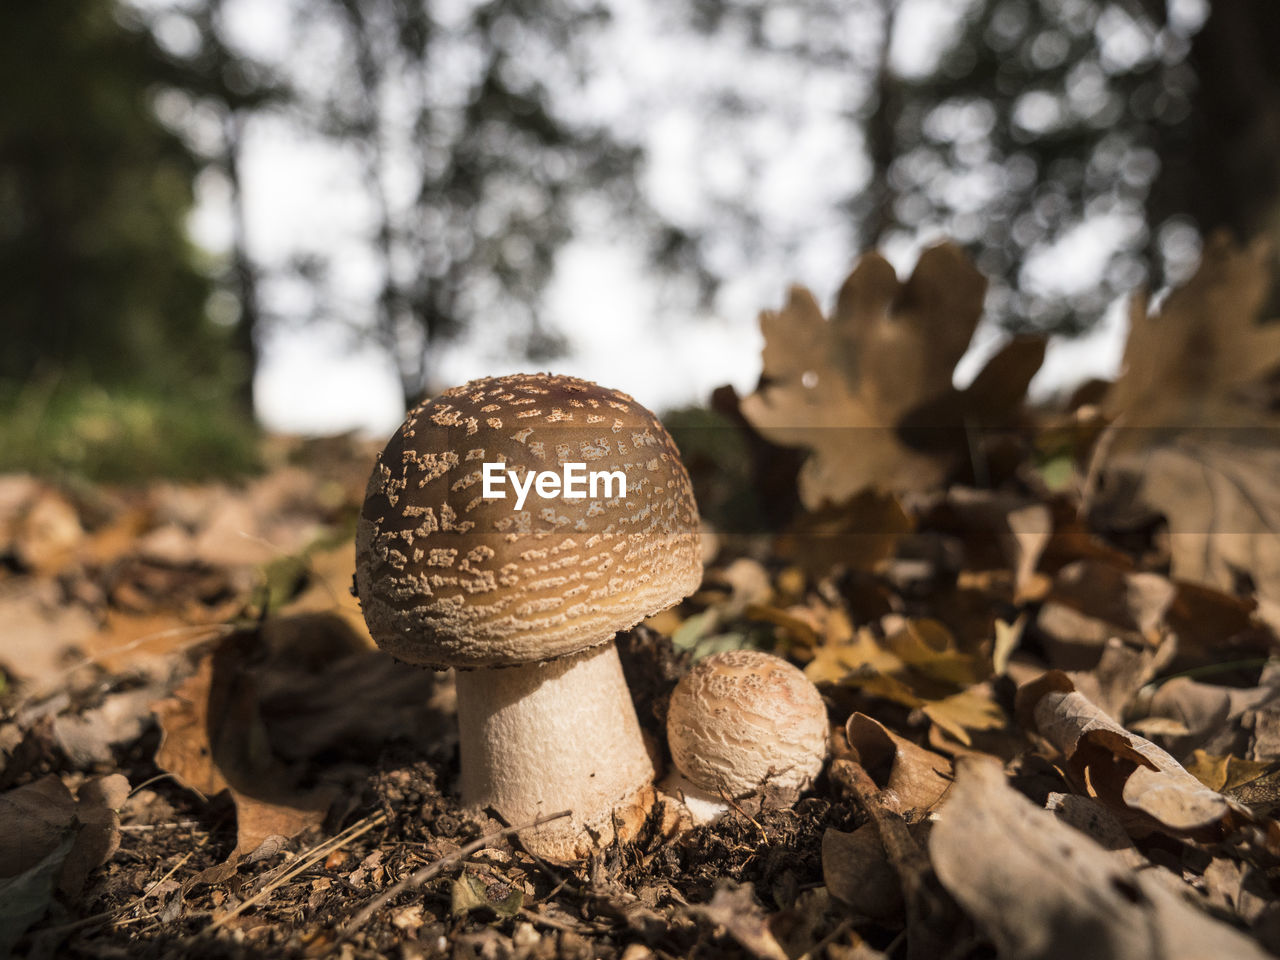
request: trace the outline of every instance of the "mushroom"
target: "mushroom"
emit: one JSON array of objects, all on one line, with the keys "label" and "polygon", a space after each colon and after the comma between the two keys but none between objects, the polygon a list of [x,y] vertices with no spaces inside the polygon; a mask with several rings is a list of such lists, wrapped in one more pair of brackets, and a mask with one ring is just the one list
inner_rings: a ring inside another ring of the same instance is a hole
[{"label": "mushroom", "polygon": [[[635,836],[654,800],[654,770],[623,675],[614,635],[694,592],[701,580],[699,518],[689,479],[673,441],[656,417],[627,395],[572,377],[534,374],[476,380],[443,393],[412,410],[374,464],[357,530],[357,593],[375,643],[401,660],[438,669],[457,667],[462,803],[472,809],[494,808],[514,825],[569,808],[573,815],[522,834],[528,848],[553,860],[583,857],[598,845]],[[569,464],[625,475],[625,490],[575,484],[573,498],[555,495],[556,483],[541,482],[556,469],[570,476]],[[483,464],[500,463],[512,485],[498,491],[485,482],[503,475]],[[519,510],[514,486],[527,492]]]},{"label": "mushroom", "polygon": [[825,706],[817,689],[796,667],[776,656],[756,650],[733,650],[708,656],[698,662],[677,684],[670,699],[667,721],[668,742],[676,771],[663,782],[663,794],[681,799],[695,825],[713,822],[729,810],[725,799],[762,795],[769,805],[791,804],[821,771],[826,755],[828,722]]}]

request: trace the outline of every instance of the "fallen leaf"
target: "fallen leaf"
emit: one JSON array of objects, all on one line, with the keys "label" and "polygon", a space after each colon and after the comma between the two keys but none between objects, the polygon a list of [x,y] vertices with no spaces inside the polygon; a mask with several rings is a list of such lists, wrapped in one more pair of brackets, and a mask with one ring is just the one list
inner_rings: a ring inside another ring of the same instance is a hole
[{"label": "fallen leaf", "polygon": [[230,789],[237,811],[237,844],[231,862],[255,849],[270,835],[293,836],[322,822],[333,794],[327,789],[302,790],[295,787],[289,770],[271,753],[267,732],[260,715],[251,675],[244,667],[252,647],[252,631],[225,638],[214,652],[203,657],[196,672],[170,696],[153,707],[162,731],[162,738],[155,764],[173,775],[180,783],[207,798]]},{"label": "fallen leaf", "polygon": [[1136,849],[1131,838],[1118,817],[1096,798],[1067,793],[1051,792],[1046,800],[1045,809],[1055,814],[1058,820],[1085,834],[1109,852],[1118,853],[1125,864],[1135,869],[1145,868],[1150,864]]},{"label": "fallen leaf", "polygon": [[29,499],[21,505],[19,515],[13,535],[12,549],[16,559],[21,566],[39,575],[55,575],[77,560],[77,549],[86,537],[76,509],[66,497],[49,487],[39,487]]},{"label": "fallen leaf", "polygon": [[1153,716],[1129,721],[1125,725],[1131,730],[1149,738],[1156,737],[1174,738],[1189,735],[1190,730],[1183,722],[1166,717]]},{"label": "fallen leaf", "polygon": [[118,811],[129,794],[129,786],[125,776],[114,774],[82,783],[75,797],[54,774],[0,795],[0,955],[5,955],[23,932],[46,912],[55,889],[72,900],[78,898],[89,874],[113,855],[120,843]]},{"label": "fallen leaf", "polygon": [[1242,726],[1249,728],[1252,732],[1248,750],[1248,759],[1267,762],[1280,760],[1280,702],[1275,695],[1252,707],[1241,717]]},{"label": "fallen leaf", "polygon": [[903,902],[897,873],[888,860],[874,824],[866,823],[850,834],[830,827],[823,833],[822,848],[823,880],[832,895],[851,906],[857,913],[875,920],[889,920],[902,916]]},{"label": "fallen leaf", "polygon": [[905,739],[865,714],[853,713],[845,726],[847,740],[855,756],[879,788],[890,809],[900,815],[911,809],[927,812],[942,800],[951,785],[951,762],[946,758]]},{"label": "fallen leaf", "polygon": [[501,919],[507,919],[519,913],[524,903],[523,890],[502,881],[466,872],[453,881],[451,889],[451,916],[460,917],[479,909],[489,909]]},{"label": "fallen leaf", "polygon": [[98,625],[91,613],[79,604],[66,602],[56,582],[51,580],[36,580],[24,589],[0,596],[0,620],[4,625],[4,641],[0,648],[0,664],[6,673],[22,678],[36,688],[42,688],[59,679],[79,651],[83,651],[95,634]]},{"label": "fallen leaf", "polygon": [[806,447],[813,452],[800,471],[799,486],[802,503],[811,510],[840,503],[869,488],[887,491],[927,489],[943,481],[956,455],[965,451],[963,426],[969,416],[973,421],[1007,419],[1039,364],[1043,348],[1017,340],[988,363],[991,374],[979,374],[968,392],[959,392],[951,385],[954,368],[967,349],[982,310],[986,281],[957,245],[944,243],[925,250],[909,280],[901,284],[887,261],[877,253],[864,254],[841,289],[830,321],[807,290],[794,286],[782,312],[764,311],[760,320],[764,338],[762,387],[741,402],[742,414],[766,438],[783,446]]},{"label": "fallen leaf", "polygon": [[54,889],[67,856],[75,842],[74,831],[69,830],[58,843],[39,860],[16,875],[0,877],[0,956],[10,957],[13,947],[26,930],[46,913],[52,901]]},{"label": "fallen leaf", "polygon": [[1210,789],[1226,793],[1265,776],[1271,777],[1280,767],[1279,763],[1248,760],[1233,756],[1214,756],[1203,750],[1195,750],[1186,766],[1188,771]]},{"label": "fallen leaf", "polygon": [[1242,685],[1253,686],[1257,678],[1257,667],[1232,672],[1223,668],[1230,661],[1264,662],[1276,647],[1277,637],[1274,629],[1258,618],[1258,604],[1254,599],[1237,596],[1212,587],[1185,581],[1175,581],[1176,595],[1164,618],[1177,643],[1177,655],[1169,669],[1175,672],[1187,671],[1211,665],[1219,682],[1233,680]]},{"label": "fallen leaf", "polygon": [[1010,657],[1020,644],[1026,623],[1026,614],[1021,614],[1011,623],[996,619],[992,659],[994,673],[1003,674],[1007,670]]},{"label": "fallen leaf", "polygon": [[112,762],[113,748],[136,740],[151,723],[151,706],[161,691],[155,686],[146,686],[109,695],[100,706],[77,713],[61,714],[53,719],[53,735],[72,763],[78,767],[90,767],[95,764]]},{"label": "fallen leaf", "polygon": [[1154,573],[1136,572],[1097,559],[1083,559],[1063,566],[1055,577],[1049,597],[1053,602],[1065,605],[1084,615],[1104,622],[1117,629],[1136,633],[1149,642],[1156,641],[1177,593],[1177,586],[1166,578]]},{"label": "fallen leaf", "polygon": [[1122,373],[1103,400],[1104,413],[1120,420],[1128,435],[1120,440],[1120,448],[1148,446],[1154,437],[1143,433],[1208,425],[1221,428],[1257,422],[1256,403],[1247,390],[1280,364],[1280,327],[1257,323],[1269,291],[1269,244],[1261,239],[1242,249],[1224,232],[1209,237],[1194,275],[1164,299],[1157,312],[1151,312],[1146,294],[1135,295],[1130,304],[1130,328],[1122,362]]},{"label": "fallen leaf", "polygon": [[1169,526],[1173,576],[1211,585],[1226,591],[1236,590],[1242,577],[1249,577],[1260,596],[1274,602],[1280,599],[1280,492],[1273,481],[1280,469],[1280,452],[1274,448],[1274,430],[1247,441],[1241,433],[1233,432],[1230,440],[1209,436],[1182,436],[1147,453],[1133,468],[1142,472],[1135,496],[1164,514]]},{"label": "fallen leaf", "polygon": [[987,692],[976,687],[927,703],[921,707],[923,713],[952,737],[967,747],[973,743],[969,731],[996,730],[1004,726],[1006,719],[1003,711]]},{"label": "fallen leaf", "polygon": [[1031,586],[1037,565],[1053,533],[1053,516],[1047,505],[1023,496],[984,489],[953,487],[947,493],[946,506],[964,526],[969,535],[993,539],[998,543],[1005,563],[1014,573],[1015,585],[1020,593]]},{"label": "fallen leaf", "polygon": [[332,613],[342,616],[352,631],[364,638],[366,647],[373,648],[359,603],[351,591],[355,570],[355,555],[347,542],[336,547],[307,551],[300,559],[306,578],[304,590],[279,610],[283,614],[289,615],[307,612]]},{"label": "fallen leaf", "polygon": [[815,683],[836,683],[913,708],[917,708],[961,743],[970,744],[969,730],[999,729],[1005,722],[1004,714],[981,683],[992,671],[987,654],[962,649],[950,631],[939,621],[896,619],[881,642],[866,627],[858,630],[847,640],[829,638],[815,649],[804,673]]},{"label": "fallen leaf", "polygon": [[1082,789],[1087,790],[1116,810],[1144,814],[1170,832],[1197,834],[1249,815],[1243,806],[1204,786],[1169,754],[1151,742],[1123,728],[1077,691],[1069,678],[1059,671],[1052,671],[1018,689],[1017,712],[1023,725],[1044,737],[1064,755],[1069,776]]},{"label": "fallen leaf", "polygon": [[826,505],[803,514],[775,539],[775,551],[779,557],[794,563],[818,578],[828,575],[833,567],[857,570],[872,570],[891,558],[900,539],[913,529],[913,521],[895,495],[866,489],[837,505]]},{"label": "fallen leaf", "polygon": [[1168,525],[1173,576],[1236,591],[1242,577],[1249,577],[1258,595],[1272,604],[1280,600],[1280,494],[1274,482],[1280,463],[1273,436],[1280,421],[1256,396],[1261,380],[1280,366],[1280,326],[1257,322],[1269,290],[1269,246],[1261,240],[1242,250],[1221,233],[1207,242],[1198,270],[1186,284],[1171,293],[1156,313],[1149,312],[1145,295],[1134,297],[1122,373],[1103,404],[1116,423],[1099,441],[1094,473],[1106,484],[1090,494],[1091,513],[1101,522],[1117,526],[1135,523],[1147,513],[1162,514]]},{"label": "fallen leaf", "polygon": [[1203,682],[1187,677],[1174,677],[1160,684],[1148,704],[1149,719],[1175,722],[1183,729],[1181,733],[1171,734],[1165,743],[1170,752],[1183,757],[1193,750],[1203,748],[1210,753],[1227,755],[1238,750],[1242,757],[1245,751],[1246,734],[1240,721],[1246,712],[1275,696],[1275,690],[1264,686],[1241,688]]},{"label": "fallen leaf", "polygon": [[1173,643],[1165,643],[1155,647],[1114,636],[1103,644],[1100,658],[1090,670],[1067,671],[1078,691],[1098,706],[1111,718],[1120,721],[1125,718],[1138,693],[1168,666],[1177,650]]},{"label": "fallen leaf", "polygon": [[749,883],[738,885],[722,880],[709,903],[690,905],[686,910],[695,917],[700,917],[721,928],[749,953],[760,960],[790,960],[771,932],[763,908],[755,901],[753,884]]},{"label": "fallen leaf", "polygon": [[724,616],[730,618],[740,615],[748,606],[755,604],[769,604],[773,591],[768,571],[757,561],[748,557],[739,557],[724,567],[709,572],[708,580],[729,587],[731,594],[721,608]]},{"label": "fallen leaf", "polygon": [[6,876],[13,876],[29,869],[45,857],[49,851],[59,846],[67,834],[75,832],[75,801],[71,793],[57,776],[50,774],[32,783],[0,794],[0,871]]},{"label": "fallen leaf", "polygon": [[1134,870],[1083,833],[1060,822],[1053,814],[1038,808],[1010,787],[998,762],[966,757],[958,763],[956,784],[929,839],[929,851],[939,879],[991,940],[1003,960],[1072,960],[1085,955],[1115,960],[1199,960],[1206,957],[1261,958],[1268,956],[1254,941],[1227,925],[1213,919],[1144,871]]}]

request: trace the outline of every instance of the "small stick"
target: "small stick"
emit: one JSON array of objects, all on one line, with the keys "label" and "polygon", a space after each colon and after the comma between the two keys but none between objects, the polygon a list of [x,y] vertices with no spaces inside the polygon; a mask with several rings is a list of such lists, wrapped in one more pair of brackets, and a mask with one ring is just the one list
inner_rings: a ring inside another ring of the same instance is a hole
[{"label": "small stick", "polygon": [[848,758],[838,758],[831,763],[830,774],[833,781],[856,799],[874,825],[890,862],[899,877],[906,912],[907,960],[918,960],[947,956],[959,919],[958,908],[937,880],[927,855],[912,836],[905,821],[885,804],[881,791],[860,763]]},{"label": "small stick", "polygon": [[517,913],[535,925],[551,929],[567,932],[579,933],[584,930],[594,933],[603,933],[611,928],[600,924],[583,921],[569,921],[536,912],[526,907],[521,907]]},{"label": "small stick", "polygon": [[751,823],[761,834],[763,838],[767,839],[767,835],[763,827],[729,794],[722,783],[716,787],[718,794],[723,801]]},{"label": "small stick", "polygon": [[122,919],[127,913],[145,903],[146,898],[152,894],[164,881],[168,879],[196,853],[210,839],[208,834],[167,872],[152,884],[141,894],[123,906],[58,926],[34,932],[36,936],[60,935],[81,928],[113,922],[118,926],[134,922],[139,918]]},{"label": "small stick", "polygon": [[184,649],[212,639],[220,639],[235,633],[238,627],[229,623],[217,624],[200,624],[182,625],[153,632],[119,645],[98,651],[92,655],[80,658],[61,671],[47,678],[29,692],[7,713],[11,716],[16,716],[28,706],[57,689],[61,681],[83,667],[97,664],[107,657],[126,653],[154,640],[191,634],[178,649]]},{"label": "small stick", "polygon": [[249,898],[243,901],[234,908],[216,919],[201,933],[216,930],[238,915],[267,897],[273,891],[312,865],[324,856],[385,822],[385,815],[380,813],[361,824],[357,823],[330,840],[318,845],[302,857],[293,862],[290,869],[272,880]]},{"label": "small stick", "polygon": [[566,810],[538,818],[528,823],[513,827],[506,827],[483,836],[423,867],[386,890],[367,905],[339,931],[339,937],[343,939],[349,938],[380,909],[405,890],[420,885],[430,879],[449,865],[481,849],[494,840],[570,816],[572,811]]},{"label": "small stick", "polygon": [[[515,839],[520,849],[533,860],[535,864],[555,885],[552,891],[545,896],[543,900],[548,900],[552,897],[562,888],[566,887],[576,894],[583,893],[577,886],[570,884],[568,878],[563,878],[539,855],[524,844],[522,839],[516,835]],[[487,813],[505,827],[511,827],[510,822],[495,808],[486,808]]]},{"label": "small stick", "polygon": [[829,945],[852,928],[853,924],[852,918],[845,918],[828,934],[798,957],[797,960],[812,960]]}]

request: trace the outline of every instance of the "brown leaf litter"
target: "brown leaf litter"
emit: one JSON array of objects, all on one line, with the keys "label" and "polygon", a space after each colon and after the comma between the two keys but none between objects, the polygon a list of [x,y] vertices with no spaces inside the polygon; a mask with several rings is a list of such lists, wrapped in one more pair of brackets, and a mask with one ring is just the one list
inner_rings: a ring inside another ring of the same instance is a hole
[{"label": "brown leaf litter", "polygon": [[1274,439],[1280,422],[1267,400],[1265,379],[1280,367],[1280,326],[1259,321],[1272,281],[1268,274],[1269,246],[1260,240],[1241,250],[1223,233],[1209,239],[1196,274],[1152,312],[1145,293],[1133,297],[1122,374],[1106,395],[1102,408],[1115,422],[1099,443],[1092,473],[1108,485],[1090,492],[1094,509],[1108,522],[1121,526],[1140,523],[1149,512],[1162,516],[1169,527],[1172,575],[1231,591],[1244,576],[1256,584],[1267,615],[1275,617],[1280,600],[1280,496],[1274,481],[1280,462]]},{"label": "brown leaf litter", "polygon": [[[903,284],[876,255],[860,261],[828,320],[800,290],[782,314],[766,316],[765,379],[742,409],[761,432],[811,451],[795,498],[796,461],[729,417],[750,463],[701,465],[718,503],[745,503],[732,478],[779,496],[754,529],[717,536],[701,591],[618,640],[637,713],[662,768],[667,697],[691,662],[715,649],[761,648],[788,658],[820,685],[831,725],[832,757],[811,791],[791,808],[743,812],[673,838],[651,823],[634,843],[567,866],[540,862],[486,812],[459,809],[452,685],[448,677],[400,665],[372,650],[350,587],[350,526],[370,460],[359,444],[280,445],[266,474],[247,483],[109,490],[0,477],[0,618],[9,626],[0,655],[0,868],[0,941],[23,953],[71,958],[229,956],[668,960],[673,957],[833,958],[1258,956],[1280,942],[1280,700],[1264,463],[1236,432],[1195,439],[1217,445],[1200,478],[1167,457],[1205,417],[1232,416],[1251,429],[1271,422],[1249,378],[1277,362],[1276,337],[1254,323],[1260,287],[1255,255],[1214,241],[1199,274],[1152,315],[1138,310],[1124,378],[1100,407],[1048,414],[1023,409],[1022,393],[1039,360],[1038,345],[1011,346],[964,392],[950,382],[980,311],[982,283],[954,246],[932,248]],[[1080,491],[1123,505],[1126,442],[1142,450],[1144,497],[1164,484],[1173,500],[1089,513]],[[1203,567],[1190,565],[1188,523]],[[1110,447],[1094,445],[1111,417]]]},{"label": "brown leaf litter", "polygon": [[1113,957],[1122,960],[1175,960],[1221,956],[1259,959],[1268,956],[1254,941],[1199,909],[1146,871],[1136,870],[1078,830],[1066,825],[1012,789],[997,763],[973,757],[960,762],[956,785],[930,837],[929,850],[941,883],[962,904],[1004,959],[1042,958],[1067,960],[1085,955]]},{"label": "brown leaf litter", "polygon": [[955,458],[964,454],[965,428],[986,422],[1008,427],[1043,356],[1044,341],[1014,340],[995,356],[965,391],[952,387],[953,369],[968,347],[982,310],[986,281],[957,246],[946,243],[926,249],[909,279],[900,283],[888,262],[877,253],[864,254],[842,287],[829,320],[807,289],[793,286],[784,309],[760,315],[765,340],[762,388],[742,401],[742,413],[765,437],[783,446],[803,446],[813,452],[799,473],[800,498],[809,510],[843,502],[868,488],[892,492],[938,485],[946,476]]}]

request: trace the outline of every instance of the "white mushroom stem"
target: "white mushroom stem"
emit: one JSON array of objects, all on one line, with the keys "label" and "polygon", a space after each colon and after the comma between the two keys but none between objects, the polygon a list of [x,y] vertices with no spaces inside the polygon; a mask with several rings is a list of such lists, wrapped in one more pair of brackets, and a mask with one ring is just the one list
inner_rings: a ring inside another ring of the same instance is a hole
[{"label": "white mushroom stem", "polygon": [[461,760],[461,796],[465,806],[481,809],[493,807],[515,826],[568,808],[574,815],[520,835],[533,852],[555,859],[569,859],[587,854],[595,845],[591,832],[607,844],[617,832],[628,840],[640,826],[652,802],[654,769],[638,724],[615,644],[610,641],[577,654],[543,663],[457,672],[457,689]]},{"label": "white mushroom stem", "polygon": [[729,804],[721,797],[710,793],[695,785],[677,770],[672,770],[658,786],[659,796],[674,802],[688,814],[689,825],[700,826],[717,822],[729,811]]}]

